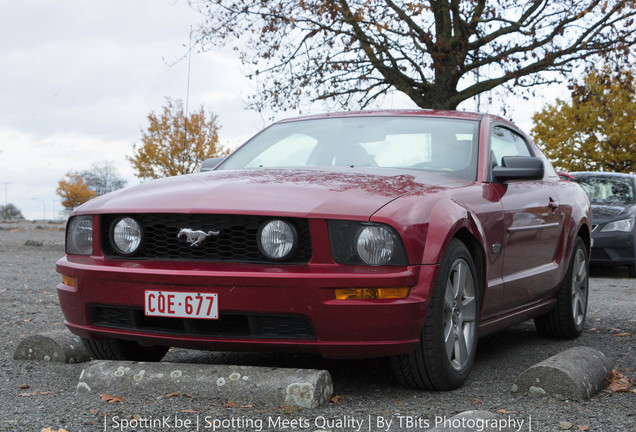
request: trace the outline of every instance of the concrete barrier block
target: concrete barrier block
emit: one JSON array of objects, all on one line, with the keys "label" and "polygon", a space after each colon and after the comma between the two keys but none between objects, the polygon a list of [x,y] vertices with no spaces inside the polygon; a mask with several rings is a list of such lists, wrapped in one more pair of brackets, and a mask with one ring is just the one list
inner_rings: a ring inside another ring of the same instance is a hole
[{"label": "concrete barrier block", "polygon": [[562,352],[539,363],[529,368],[520,375],[512,388],[512,392],[525,392],[538,395],[546,394],[573,400],[586,400],[603,388],[608,374],[613,369],[613,362],[601,352],[591,347],[574,347]]},{"label": "concrete barrier block", "polygon": [[66,363],[75,363],[86,362],[91,359],[90,355],[85,350],[80,338],[66,330],[57,330],[41,334],[29,336],[22,340],[16,349],[14,355],[14,359],[19,360],[38,360],[59,362]]},{"label": "concrete barrier block", "polygon": [[333,386],[330,374],[323,370],[274,368],[226,365],[182,364],[163,362],[154,363],[99,361],[90,361],[82,371],[77,387],[77,392],[96,392],[122,395],[141,392],[147,392],[153,394],[166,394],[175,393],[207,397],[217,397],[227,400],[235,400],[269,404],[277,406],[295,406],[303,408],[314,408],[329,401],[333,392]]}]

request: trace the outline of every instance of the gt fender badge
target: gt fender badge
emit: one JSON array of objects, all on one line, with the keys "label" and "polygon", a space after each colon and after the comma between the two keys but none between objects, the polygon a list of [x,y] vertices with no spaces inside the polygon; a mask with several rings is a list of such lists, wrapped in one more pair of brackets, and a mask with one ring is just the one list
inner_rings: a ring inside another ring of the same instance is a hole
[{"label": "gt fender badge", "polygon": [[501,247],[501,243],[494,243],[492,246],[492,250],[493,254],[498,254],[500,251]]},{"label": "gt fender badge", "polygon": [[211,236],[218,236],[220,233],[220,231],[208,231],[207,233],[201,230],[193,230],[189,228],[183,228],[178,232],[177,238],[179,239],[183,236],[185,236],[187,241],[191,247],[195,246],[197,247],[207,238]]}]

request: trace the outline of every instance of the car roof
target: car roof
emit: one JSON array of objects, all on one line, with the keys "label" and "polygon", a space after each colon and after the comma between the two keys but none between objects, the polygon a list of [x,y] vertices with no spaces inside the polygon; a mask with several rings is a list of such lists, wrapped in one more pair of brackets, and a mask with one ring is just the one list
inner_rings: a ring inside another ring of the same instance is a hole
[{"label": "car roof", "polygon": [[[327,113],[310,115],[284,119],[276,123],[282,123],[305,120],[332,118],[359,117],[398,116],[409,116],[432,117],[473,120],[478,120],[488,114],[483,114],[472,112],[445,110],[423,109],[393,109],[391,110],[377,110],[351,111]],[[508,123],[510,122],[496,116],[490,115],[498,120]]]},{"label": "car roof", "polygon": [[591,171],[582,171],[578,172],[573,172],[567,173],[575,177],[614,177],[631,178],[635,177],[633,173],[623,173],[613,172]]}]

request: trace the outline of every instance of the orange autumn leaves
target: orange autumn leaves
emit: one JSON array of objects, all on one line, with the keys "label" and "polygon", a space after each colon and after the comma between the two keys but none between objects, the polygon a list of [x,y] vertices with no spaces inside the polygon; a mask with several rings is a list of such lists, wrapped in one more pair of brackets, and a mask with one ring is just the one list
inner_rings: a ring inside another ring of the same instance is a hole
[{"label": "orange autumn leaves", "polygon": [[607,392],[615,393],[628,392],[636,393],[636,389],[632,389],[634,386],[634,382],[630,378],[618,371],[614,369],[608,375],[605,388]]},{"label": "orange autumn leaves", "polygon": [[68,171],[64,178],[58,182],[58,186],[55,193],[62,198],[62,205],[70,211],[91,199],[97,195],[95,191],[90,189],[86,184],[80,174],[74,171]]},{"label": "orange autumn leaves", "polygon": [[636,168],[636,151],[634,145],[636,141],[636,131],[633,120],[636,115],[636,79],[632,71],[628,69],[617,71],[606,67],[600,70],[590,70],[582,81],[570,85],[570,100],[557,99],[555,103],[547,106],[533,116],[534,126],[531,134],[556,167],[568,171],[600,171],[633,172]]},{"label": "orange autumn leaves", "polygon": [[149,124],[146,130],[142,132],[141,143],[133,145],[133,157],[126,157],[132,164],[136,176],[142,179],[153,179],[191,173],[207,158],[227,155],[228,151],[224,149],[219,145],[217,116],[213,114],[208,115],[203,106],[191,113],[186,113],[181,100],[173,100],[167,97],[167,103],[160,113],[151,112],[147,117]]},{"label": "orange autumn leaves", "polygon": [[123,403],[125,400],[123,397],[119,396],[113,396],[109,394],[100,394],[102,401],[105,401],[109,403],[119,402]]}]

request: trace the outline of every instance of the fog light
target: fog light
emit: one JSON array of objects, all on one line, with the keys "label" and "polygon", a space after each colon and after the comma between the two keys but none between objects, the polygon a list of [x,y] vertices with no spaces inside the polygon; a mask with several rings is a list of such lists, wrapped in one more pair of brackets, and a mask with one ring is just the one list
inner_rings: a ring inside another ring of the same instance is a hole
[{"label": "fog light", "polygon": [[111,242],[113,247],[118,254],[126,256],[130,256],[138,252],[143,242],[143,231],[141,226],[135,219],[128,217],[122,217],[113,224],[111,228]]},{"label": "fog light", "polygon": [[289,223],[282,220],[275,219],[267,222],[261,227],[257,235],[259,249],[268,258],[273,260],[280,261],[289,258],[295,252],[298,240],[297,234],[295,228]]},{"label": "fog light", "polygon": [[390,299],[407,298],[410,292],[410,287],[396,287],[394,288],[352,288],[336,289],[335,291],[336,299],[342,300],[363,299]]}]

